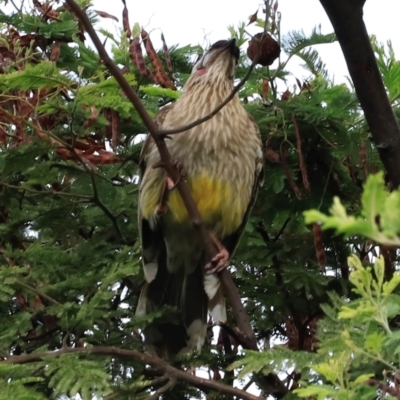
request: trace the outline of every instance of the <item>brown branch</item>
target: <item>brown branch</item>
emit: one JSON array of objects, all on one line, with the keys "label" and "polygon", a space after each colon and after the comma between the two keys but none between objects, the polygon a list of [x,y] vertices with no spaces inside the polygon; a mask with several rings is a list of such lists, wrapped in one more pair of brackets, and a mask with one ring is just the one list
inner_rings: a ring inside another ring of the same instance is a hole
[{"label": "brown branch", "polygon": [[388,174],[394,189],[400,186],[400,128],[393,111],[387,95],[363,19],[363,6],[366,0],[320,0],[333,26],[344,55],[350,75],[354,84],[355,90],[363,111],[381,160]]},{"label": "brown branch", "polygon": [[65,192],[61,191],[49,190],[45,190],[41,191],[29,188],[24,186],[20,186],[8,184],[4,182],[0,182],[0,187],[4,186],[5,187],[29,193],[41,195],[60,196],[69,197],[87,200],[88,202],[92,202],[94,197],[86,195],[82,194]]},{"label": "brown branch", "polygon": [[[78,6],[74,0],[66,0],[67,4],[79,19],[94,43],[100,57],[123,90],[128,98],[134,106],[153,139],[158,149],[162,163],[170,178],[174,181],[194,226],[198,231],[205,245],[209,258],[212,258],[217,252],[213,241],[202,221],[201,216],[193,200],[190,192],[184,180],[180,178],[180,172],[173,163],[169,152],[164,140],[164,136],[159,134],[157,126],[148,113],[133,89],[126,80],[120,70],[108,55],[103,45],[97,35],[85,12]],[[241,302],[238,291],[228,271],[224,270],[219,275],[225,293],[230,303],[239,328],[249,339],[252,343],[251,349],[257,350],[257,342],[253,331],[250,324],[249,319]],[[212,116],[207,116],[202,119],[194,122],[191,126],[200,124],[204,118],[210,119]],[[236,86],[232,95],[232,99],[240,87]],[[248,77],[252,69],[253,65],[246,75]],[[229,101],[229,97],[224,103]]]},{"label": "brown branch", "polygon": [[300,170],[302,174],[302,177],[304,188],[307,194],[310,194],[311,190],[307,169],[302,150],[301,144],[301,139],[299,127],[294,115],[292,115],[291,119],[294,126],[295,132],[297,149],[299,156],[299,164]]},{"label": "brown branch", "polygon": [[162,373],[169,376],[172,379],[183,381],[201,390],[210,390],[220,392],[229,395],[235,396],[239,399],[248,400],[262,400],[262,398],[251,394],[244,391],[219,382],[198,377],[174,367],[167,362],[155,356],[148,355],[135,350],[128,350],[105,346],[96,346],[87,348],[65,348],[55,351],[48,351],[17,356],[12,356],[5,360],[0,362],[0,365],[9,364],[23,364],[42,361],[45,357],[58,357],[65,354],[77,354],[100,355],[115,357],[121,359],[129,360],[136,359],[155,368]]},{"label": "brown branch", "polygon": [[233,326],[230,326],[228,323],[220,321],[219,325],[222,329],[222,331],[224,331],[230,335],[233,338],[245,349],[252,349],[252,344],[249,340],[240,330]]}]

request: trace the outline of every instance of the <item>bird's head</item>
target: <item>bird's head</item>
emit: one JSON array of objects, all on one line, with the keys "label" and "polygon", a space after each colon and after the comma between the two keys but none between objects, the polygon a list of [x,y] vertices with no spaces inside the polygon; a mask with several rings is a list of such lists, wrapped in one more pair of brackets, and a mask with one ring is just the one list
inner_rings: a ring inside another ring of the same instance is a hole
[{"label": "bird's head", "polygon": [[238,62],[240,51],[236,43],[236,39],[229,40],[222,40],[218,41],[211,46],[210,49],[201,56],[193,67],[190,79],[193,83],[205,82],[216,83],[228,80],[233,82],[236,67]]}]

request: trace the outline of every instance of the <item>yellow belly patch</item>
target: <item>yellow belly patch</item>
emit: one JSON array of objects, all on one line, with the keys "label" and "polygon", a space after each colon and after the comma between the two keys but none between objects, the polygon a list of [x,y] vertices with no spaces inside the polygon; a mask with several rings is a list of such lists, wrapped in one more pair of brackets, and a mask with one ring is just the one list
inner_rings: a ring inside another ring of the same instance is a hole
[{"label": "yellow belly patch", "polygon": [[[239,193],[234,193],[234,189],[226,182],[210,177],[204,173],[203,174],[189,178],[187,183],[195,203],[205,224],[212,229],[219,224],[218,234],[224,236],[233,232],[240,226],[248,204],[243,204]],[[191,223],[186,208],[178,191],[175,189],[169,193],[167,202],[168,210],[165,218],[172,223],[177,223],[182,225]],[[148,218],[153,215],[160,200],[161,189],[157,188],[153,193],[147,193],[147,201],[142,210],[144,218]]]}]

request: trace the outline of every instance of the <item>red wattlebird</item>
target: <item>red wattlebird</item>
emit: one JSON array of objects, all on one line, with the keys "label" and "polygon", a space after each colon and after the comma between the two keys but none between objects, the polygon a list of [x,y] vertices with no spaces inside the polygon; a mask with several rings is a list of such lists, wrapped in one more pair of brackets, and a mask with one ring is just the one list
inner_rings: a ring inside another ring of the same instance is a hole
[{"label": "red wattlebird", "polygon": [[[203,220],[213,238],[219,253],[212,261],[207,260],[204,245],[192,223],[178,191],[173,189],[173,184],[163,168],[152,168],[159,160],[159,154],[151,138],[147,138],[143,149],[139,201],[139,224],[141,235],[143,265],[146,282],[141,294],[137,310],[137,315],[147,315],[164,305],[175,306],[179,311],[180,319],[178,323],[151,324],[145,331],[146,342],[154,347],[159,354],[175,353],[184,348],[191,350],[201,349],[206,336],[208,311],[216,322],[226,319],[225,303],[217,273],[225,268],[237,245],[247,221],[261,182],[263,169],[261,141],[258,127],[250,115],[244,109],[237,95],[211,119],[187,131],[173,135],[166,142],[173,159],[182,164],[185,172],[184,177]],[[218,41],[197,61],[178,101],[160,111],[156,119],[161,130],[168,130],[184,126],[210,113],[228,97],[234,88],[234,77],[240,51],[233,39]]]}]

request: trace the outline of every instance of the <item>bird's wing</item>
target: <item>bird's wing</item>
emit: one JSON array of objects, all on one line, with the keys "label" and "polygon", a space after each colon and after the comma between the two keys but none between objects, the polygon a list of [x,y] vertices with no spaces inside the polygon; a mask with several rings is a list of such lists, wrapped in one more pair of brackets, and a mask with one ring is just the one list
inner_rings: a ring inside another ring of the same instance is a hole
[{"label": "bird's wing", "polygon": [[[151,227],[149,221],[142,217],[139,206],[138,213],[138,220],[139,234],[141,239],[143,264],[146,281],[149,282],[156,276],[158,266],[157,259],[160,251],[164,243],[161,231],[155,226]],[[146,169],[147,168],[146,157],[149,152],[155,145],[154,141],[150,134],[145,139],[141,152],[139,161],[140,175],[140,181],[142,180]],[[175,103],[166,106],[160,110],[154,118],[154,121],[159,129],[161,127],[165,118]]]},{"label": "bird's wing", "polygon": [[[140,175],[141,179],[146,168],[146,156],[151,149],[155,144],[152,135],[148,134],[144,142],[140,155],[139,161]],[[173,107],[175,103],[166,106],[161,109],[156,115],[153,120],[155,123],[158,129],[160,129],[167,115]]]},{"label": "bird's wing", "polygon": [[[141,293],[135,315],[146,315],[156,310],[162,305],[174,306],[181,311],[181,323],[172,322],[154,323],[149,324],[145,331],[146,343],[160,354],[176,354],[183,348],[187,346],[190,350],[199,349],[204,341],[207,329],[207,299],[203,286],[203,268],[195,268],[193,273],[187,275],[183,267],[173,274],[169,273],[167,266],[167,250],[163,230],[153,219],[151,223],[141,215],[139,207],[138,218],[142,249],[142,257],[144,273],[146,280]],[[146,139],[142,149],[140,161],[141,179],[143,179],[147,166],[147,155],[155,144],[150,134]],[[161,127],[166,116],[173,106],[173,105],[162,108],[155,118],[156,126]],[[202,266],[205,264],[204,256],[199,256],[198,264]]]},{"label": "bird's wing", "polygon": [[[236,249],[245,228],[251,212],[257,197],[259,189],[263,184],[264,180],[264,163],[262,150],[261,145],[261,136],[260,138],[260,158],[255,160],[256,165],[255,168],[255,173],[253,186],[249,204],[248,205],[243,217],[242,222],[236,231],[229,235],[222,238],[222,242],[226,249],[232,257]],[[250,122],[259,133],[258,126],[252,116],[248,114]]]}]

